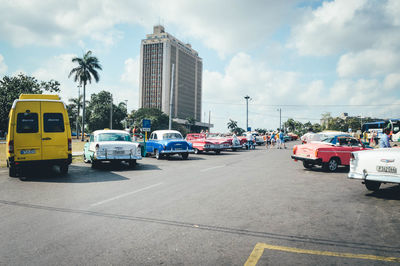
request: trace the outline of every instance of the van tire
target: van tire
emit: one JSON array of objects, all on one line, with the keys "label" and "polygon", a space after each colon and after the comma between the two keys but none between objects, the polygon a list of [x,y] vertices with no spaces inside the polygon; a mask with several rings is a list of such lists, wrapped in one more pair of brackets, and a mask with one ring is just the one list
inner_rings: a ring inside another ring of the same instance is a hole
[{"label": "van tire", "polygon": [[9,165],[9,176],[12,177],[17,177],[17,170],[15,166],[11,165]]},{"label": "van tire", "polygon": [[68,170],[69,166],[67,165],[60,165],[60,172],[62,175],[66,175],[68,172]]}]

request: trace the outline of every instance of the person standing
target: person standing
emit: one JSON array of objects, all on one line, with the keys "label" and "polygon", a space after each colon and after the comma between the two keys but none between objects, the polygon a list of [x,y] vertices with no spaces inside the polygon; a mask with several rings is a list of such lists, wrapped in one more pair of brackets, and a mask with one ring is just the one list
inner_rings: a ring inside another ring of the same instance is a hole
[{"label": "person standing", "polygon": [[382,136],[379,143],[380,148],[391,148],[389,140],[390,139],[389,135],[390,133],[390,129],[386,128],[387,129],[384,129]]},{"label": "person standing", "polygon": [[280,145],[280,149],[284,149],[282,148],[286,149],[286,147],[284,137],[284,130],[281,130],[280,134],[279,132]]}]

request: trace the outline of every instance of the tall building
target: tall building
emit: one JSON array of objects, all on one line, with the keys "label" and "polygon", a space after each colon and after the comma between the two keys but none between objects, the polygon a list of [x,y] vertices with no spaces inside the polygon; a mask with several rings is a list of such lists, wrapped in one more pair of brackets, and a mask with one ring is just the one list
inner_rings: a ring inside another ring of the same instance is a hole
[{"label": "tall building", "polygon": [[174,80],[172,106],[172,118],[183,119],[191,117],[200,123],[202,108],[202,60],[190,44],[185,44],[166,32],[163,26],[158,25],[154,26],[153,33],[146,35],[146,39],[142,40],[141,44],[140,69],[140,87],[139,106],[143,108],[158,108],[170,116],[170,101],[172,70],[173,63],[175,67],[174,74]]}]

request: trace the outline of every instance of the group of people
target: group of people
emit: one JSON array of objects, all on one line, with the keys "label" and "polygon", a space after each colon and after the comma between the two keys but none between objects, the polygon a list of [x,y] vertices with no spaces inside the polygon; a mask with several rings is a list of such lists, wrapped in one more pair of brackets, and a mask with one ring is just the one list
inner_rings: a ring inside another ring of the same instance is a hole
[{"label": "group of people", "polygon": [[284,149],[288,148],[286,146],[284,137],[285,135],[283,130],[279,131],[275,131],[271,133],[267,133],[265,136],[265,140],[266,142],[265,146],[267,149],[272,148],[276,146],[277,149]]}]

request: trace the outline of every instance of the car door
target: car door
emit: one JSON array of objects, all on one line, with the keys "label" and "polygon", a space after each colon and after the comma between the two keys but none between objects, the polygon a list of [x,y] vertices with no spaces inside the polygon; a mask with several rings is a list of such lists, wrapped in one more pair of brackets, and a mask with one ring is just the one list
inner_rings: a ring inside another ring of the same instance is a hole
[{"label": "car door", "polygon": [[148,142],[146,144],[146,149],[147,153],[153,153],[154,151],[154,141],[157,137],[157,134],[156,133],[152,133],[149,138]]},{"label": "car door", "polygon": [[348,137],[340,137],[342,138],[338,138],[338,139],[340,146],[340,153],[339,155],[341,160],[341,164],[344,165],[349,165],[350,161],[351,152],[353,151],[352,142],[352,138]]},{"label": "car door", "polygon": [[65,121],[67,121],[67,117],[65,115],[63,103],[59,102],[49,102],[41,102],[42,133],[42,146],[43,154],[42,156],[43,160],[63,159],[68,158],[68,141],[67,130],[65,127]]}]

